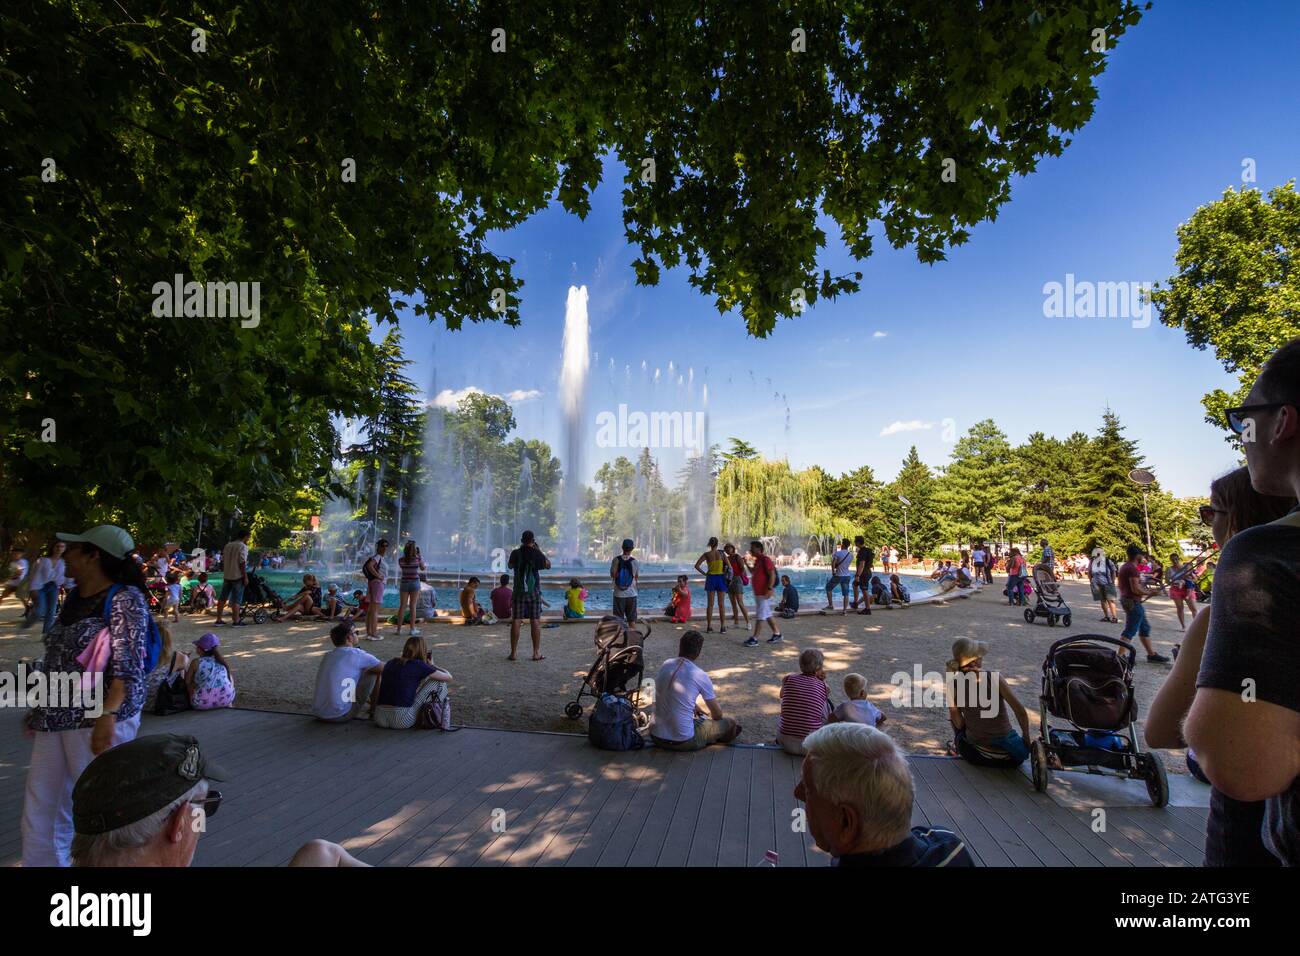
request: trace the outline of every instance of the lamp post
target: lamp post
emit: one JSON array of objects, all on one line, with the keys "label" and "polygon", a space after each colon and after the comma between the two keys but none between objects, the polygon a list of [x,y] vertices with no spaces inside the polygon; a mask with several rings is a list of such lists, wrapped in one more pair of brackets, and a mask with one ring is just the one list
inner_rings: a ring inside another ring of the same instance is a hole
[{"label": "lamp post", "polygon": [[1147,502],[1148,486],[1155,481],[1155,476],[1149,471],[1145,469],[1135,469],[1130,472],[1128,477],[1142,488],[1144,519],[1146,538],[1146,547],[1148,556],[1152,554],[1152,545]]},{"label": "lamp post", "polygon": [[1004,549],[1005,541],[1005,517],[999,516],[1000,533],[999,538],[999,554]]},{"label": "lamp post", "polygon": [[897,499],[903,504],[904,518],[905,552],[908,563],[911,564],[910,546],[908,530],[908,509],[911,504],[910,500],[905,497],[900,495]]}]

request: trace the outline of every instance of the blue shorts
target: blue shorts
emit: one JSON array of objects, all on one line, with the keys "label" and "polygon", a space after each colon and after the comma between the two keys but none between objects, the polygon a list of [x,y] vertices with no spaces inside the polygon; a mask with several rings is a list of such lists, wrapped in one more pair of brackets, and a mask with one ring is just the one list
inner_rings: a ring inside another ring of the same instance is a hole
[{"label": "blue shorts", "polygon": [[242,604],[245,586],[242,580],[236,579],[224,580],[219,600],[228,601],[233,604]]},{"label": "blue shorts", "polygon": [[706,574],[706,579],[705,588],[706,592],[719,592],[726,593],[728,590],[727,580],[725,574]]},{"label": "blue shorts", "polygon": [[847,596],[849,593],[850,585],[852,581],[852,577],[847,575],[841,576],[832,575],[828,583],[826,589],[828,593],[832,592],[837,584],[840,588],[841,594]]}]

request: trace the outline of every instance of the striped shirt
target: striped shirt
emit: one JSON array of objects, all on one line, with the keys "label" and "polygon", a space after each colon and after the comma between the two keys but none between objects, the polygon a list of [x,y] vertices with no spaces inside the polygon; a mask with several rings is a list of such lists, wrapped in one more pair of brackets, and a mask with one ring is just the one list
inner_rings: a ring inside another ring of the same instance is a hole
[{"label": "striped shirt", "polygon": [[828,712],[828,690],[824,681],[814,675],[798,674],[787,675],[783,680],[780,692],[781,701],[778,731],[782,735],[801,739],[825,724]]},{"label": "striped shirt", "polygon": [[398,562],[400,570],[400,579],[403,581],[418,581],[420,571],[423,570],[424,566],[421,558],[417,557],[408,561],[406,558],[400,558]]}]

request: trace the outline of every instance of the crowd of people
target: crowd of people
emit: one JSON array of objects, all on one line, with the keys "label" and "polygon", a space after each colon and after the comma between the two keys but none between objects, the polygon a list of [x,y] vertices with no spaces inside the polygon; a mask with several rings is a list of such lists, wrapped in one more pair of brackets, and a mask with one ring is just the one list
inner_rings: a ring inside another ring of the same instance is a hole
[{"label": "crowd of people", "polygon": [[[1133,543],[1119,565],[1099,547],[1087,559],[1087,579],[1107,623],[1118,623],[1116,601],[1125,614],[1121,639],[1143,643],[1150,663],[1166,662],[1152,647],[1145,603],[1168,589],[1185,631],[1173,668],[1150,708],[1145,734],[1151,748],[1186,748],[1189,769],[1212,786],[1205,858],[1208,865],[1300,865],[1300,651],[1289,614],[1300,598],[1300,349],[1300,339],[1279,349],[1264,366],[1243,405],[1226,411],[1226,425],[1242,439],[1247,465],[1214,481],[1202,515],[1219,547],[1214,567],[1171,554],[1168,568]],[[33,566],[21,552],[0,601],[28,582],[31,621],[43,623],[45,672],[95,676],[103,688],[102,708],[64,700],[31,709],[25,726],[33,741],[22,812],[23,865],[187,865],[202,829],[182,825],[194,805],[213,815],[222,799],[208,784],[223,779],[193,738],[171,735],[136,736],[150,696],[184,696],[198,710],[231,706],[235,680],[216,633],[206,633],[184,654],[156,618],[173,612],[178,577],[193,574],[192,595],[207,584],[191,558],[169,545],[146,562],[125,529],[103,524],[78,534],[61,534]],[[908,761],[881,727],[886,717],[867,697],[864,677],[847,674],[836,703],[820,650],[806,647],[779,687],[778,747],[804,758],[796,796],[806,804],[810,833],[842,865],[971,865],[971,857],[954,832],[910,826],[913,786]],[[377,728],[450,728],[450,673],[436,665],[415,625],[419,603],[404,599],[397,620],[412,625],[400,655],[385,662],[359,647],[358,623],[376,640],[385,580],[387,541],[365,562],[364,613],[347,614],[330,625],[331,649],[318,666],[312,714],[323,722],[369,716]],[[706,632],[690,628],[657,672],[651,739],[665,750],[689,751],[739,740],[743,727],[725,713],[701,658],[715,609],[724,630],[728,609],[737,623],[736,580],[753,588],[753,646],[767,621],[771,644],[783,639],[774,618],[798,608],[798,593],[784,575],[781,605],[772,606],[778,571],[759,540],[744,555],[712,538],[695,566],[705,576]],[[964,637],[954,642],[947,670],[999,706],[993,710],[950,699],[951,751],[972,763],[1007,768],[1025,761],[1031,737],[1027,712],[1010,685],[986,664],[988,644]],[[529,621],[534,661],[544,660],[540,647],[541,575],[551,564],[528,531],[490,597],[494,611],[510,608],[512,661],[524,621]],[[845,539],[832,557],[826,609],[839,589],[842,611],[871,612],[871,554],[859,538],[856,553]],[[222,549],[223,585],[214,610],[219,624],[227,606],[237,627],[249,574],[246,531]],[[610,561],[616,613],[635,622],[640,571],[630,539]],[[296,615],[331,617],[338,596],[324,597],[311,575],[288,605]],[[356,863],[341,848],[312,840],[294,859],[317,866]],[[1005,555],[1008,603],[1023,602],[1027,559],[1014,547]],[[1001,557],[982,545],[972,549],[969,575],[985,580]],[[420,580],[419,548],[404,548],[399,581]],[[1044,540],[1035,567],[1057,574],[1056,556]],[[566,609],[585,614],[580,581],[566,593]],[[475,600],[466,619],[487,614]],[[1207,571],[1216,583],[1204,602]]]}]

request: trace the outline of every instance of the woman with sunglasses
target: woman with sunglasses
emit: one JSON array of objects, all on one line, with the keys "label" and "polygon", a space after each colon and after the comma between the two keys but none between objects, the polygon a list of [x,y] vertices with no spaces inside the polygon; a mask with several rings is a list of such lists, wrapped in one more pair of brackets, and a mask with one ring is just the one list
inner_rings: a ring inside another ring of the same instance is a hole
[{"label": "woman with sunglasses", "polygon": [[[1197,675],[1200,669],[1210,617],[1208,605],[1197,612],[1186,632],[1170,674],[1152,703],[1145,725],[1145,741],[1150,748],[1176,749],[1186,747],[1181,727],[1195,696]],[[1205,866],[1277,866],[1280,861],[1265,848],[1261,834],[1265,803],[1237,801],[1212,788],[1206,842]],[[1229,539],[1242,530],[1275,521],[1296,506],[1293,500],[1259,494],[1253,490],[1248,468],[1242,467],[1215,480],[1211,485],[1210,504],[1200,507],[1201,521],[1210,526],[1216,543],[1221,549]],[[1190,749],[1187,756],[1190,771],[1204,781]]]},{"label": "woman with sunglasses", "polygon": [[1198,612],[1195,602],[1196,569],[1192,564],[1183,562],[1181,554],[1175,552],[1170,554],[1170,566],[1167,573],[1169,597],[1173,600],[1181,628],[1185,631],[1187,627],[1183,608],[1194,618]]},{"label": "woman with sunglasses", "polygon": [[21,828],[23,866],[69,866],[72,837],[71,797],[74,783],[95,756],[136,736],[146,693],[146,676],[142,670],[150,623],[142,567],[129,557],[135,545],[125,529],[102,524],[79,535],[58,533],[57,538],[68,545],[64,558],[68,575],[77,583],[45,639],[43,669],[52,687],[69,685],[66,675],[79,680],[87,669],[79,660],[101,631],[107,629],[111,648],[97,692],[69,700],[50,700],[32,709],[27,722],[34,739],[26,786]]}]

